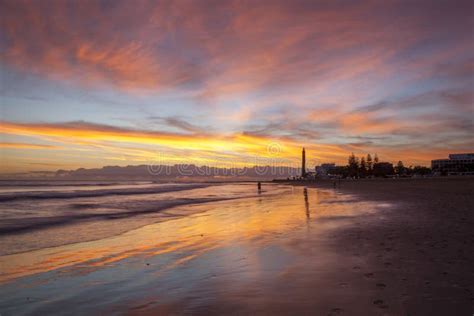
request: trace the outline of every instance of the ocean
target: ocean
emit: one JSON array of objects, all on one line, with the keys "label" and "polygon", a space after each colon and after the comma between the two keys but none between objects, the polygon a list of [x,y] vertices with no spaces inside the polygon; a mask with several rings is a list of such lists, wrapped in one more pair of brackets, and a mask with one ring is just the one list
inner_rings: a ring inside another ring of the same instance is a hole
[{"label": "ocean", "polygon": [[[160,184],[149,182],[45,181],[17,181],[0,183],[0,255],[4,255],[73,243],[99,239],[119,234],[141,226],[190,214],[168,211],[173,207],[213,202],[254,196],[258,195],[255,183],[235,183],[231,184],[209,183],[170,183]],[[270,194],[276,194],[279,192],[274,190]],[[269,191],[260,193],[266,195]],[[74,230],[74,234],[67,233]]]},{"label": "ocean", "polygon": [[[259,193],[256,183],[162,183],[140,182],[60,182],[18,181],[2,183],[0,190],[0,292],[0,313],[7,315],[69,314],[67,307],[74,306],[75,314],[121,314],[131,312],[144,306],[165,315],[167,306],[177,301],[176,311],[194,313],[208,304],[210,299],[218,299],[247,301],[249,295],[272,292],[277,289],[272,282],[290,271],[299,271],[293,284],[304,284],[307,273],[314,273],[314,269],[323,270],[341,263],[341,259],[319,242],[329,232],[342,229],[356,217],[374,214],[386,206],[362,200],[333,190],[297,187],[280,184],[264,183]],[[284,289],[288,299],[298,299],[297,294]]]}]

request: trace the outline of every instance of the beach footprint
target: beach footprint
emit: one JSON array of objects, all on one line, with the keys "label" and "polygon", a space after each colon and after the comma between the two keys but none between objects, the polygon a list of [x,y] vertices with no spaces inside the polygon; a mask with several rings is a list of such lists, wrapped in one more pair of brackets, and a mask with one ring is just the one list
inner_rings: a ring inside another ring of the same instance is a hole
[{"label": "beach footprint", "polygon": [[378,299],[373,301],[373,304],[379,308],[385,309],[388,308],[388,304],[387,306],[382,299]]},{"label": "beach footprint", "polygon": [[333,308],[329,314],[327,315],[338,315],[342,314],[344,310],[341,308]]},{"label": "beach footprint", "polygon": [[384,289],[386,286],[386,284],[382,283],[376,283],[376,287],[379,289]]}]

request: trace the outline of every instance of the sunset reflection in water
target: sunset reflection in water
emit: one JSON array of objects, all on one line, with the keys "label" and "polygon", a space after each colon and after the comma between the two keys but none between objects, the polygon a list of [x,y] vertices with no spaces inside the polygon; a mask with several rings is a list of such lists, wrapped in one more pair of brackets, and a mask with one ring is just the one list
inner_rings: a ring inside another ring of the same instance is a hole
[{"label": "sunset reflection in water", "polygon": [[[348,224],[352,216],[376,211],[375,204],[356,200],[352,196],[339,194],[334,191],[302,188],[279,187],[279,194],[180,207],[168,211],[177,214],[193,214],[146,226],[109,238],[0,257],[2,269],[1,280],[5,289],[23,284],[32,290],[55,282],[57,275],[68,276],[77,284],[90,288],[90,278],[105,286],[116,282],[133,283],[156,283],[156,291],[162,290],[167,293],[166,286],[174,282],[159,282],[161,277],[168,278],[174,274],[174,281],[184,278],[190,282],[199,282],[203,279],[226,276],[228,286],[232,286],[232,282],[258,282],[262,275],[262,271],[273,271],[284,274],[314,254],[318,238],[327,231]],[[130,279],[131,275],[136,275],[136,279]],[[197,278],[189,277],[189,272]],[[120,273],[125,268],[126,274]]]}]

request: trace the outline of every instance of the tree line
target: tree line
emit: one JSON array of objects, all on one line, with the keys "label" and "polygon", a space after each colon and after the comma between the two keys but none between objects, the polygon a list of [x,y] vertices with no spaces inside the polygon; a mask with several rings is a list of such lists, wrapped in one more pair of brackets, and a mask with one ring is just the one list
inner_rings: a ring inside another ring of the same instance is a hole
[{"label": "tree line", "polygon": [[371,153],[366,155],[368,156],[356,157],[352,152],[348,159],[348,164],[345,166],[339,166],[334,168],[331,172],[332,174],[339,175],[343,177],[359,178],[374,177],[385,177],[397,175],[402,177],[404,176],[423,175],[427,175],[431,173],[431,168],[420,166],[413,166],[405,167],[402,161],[398,161],[394,168],[393,163],[384,162],[380,162],[376,153],[372,159]]}]

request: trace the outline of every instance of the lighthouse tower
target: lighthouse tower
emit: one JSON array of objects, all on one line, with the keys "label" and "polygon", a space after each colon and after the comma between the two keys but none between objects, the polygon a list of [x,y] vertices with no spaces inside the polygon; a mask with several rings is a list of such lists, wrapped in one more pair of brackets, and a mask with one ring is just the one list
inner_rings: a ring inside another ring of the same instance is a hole
[{"label": "lighthouse tower", "polygon": [[305,149],[303,146],[302,153],[302,169],[301,176],[303,179],[306,175],[306,165],[305,167],[306,160],[305,153]]}]

